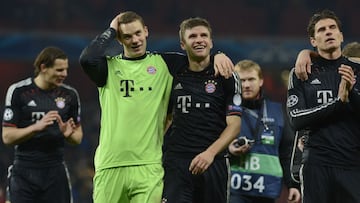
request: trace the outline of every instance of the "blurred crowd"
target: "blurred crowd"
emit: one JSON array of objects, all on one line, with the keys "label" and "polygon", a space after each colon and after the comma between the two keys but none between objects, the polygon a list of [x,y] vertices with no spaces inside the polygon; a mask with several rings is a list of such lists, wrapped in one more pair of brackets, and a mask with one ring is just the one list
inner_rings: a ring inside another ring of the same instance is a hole
[{"label": "blurred crowd", "polygon": [[184,19],[190,16],[199,16],[208,19],[216,29],[218,35],[232,35],[231,33],[244,36],[254,36],[259,35],[266,36],[270,35],[275,36],[304,36],[307,20],[312,13],[320,9],[327,8],[335,11],[342,20],[344,24],[344,33],[348,33],[347,37],[359,36],[360,29],[357,25],[357,9],[360,5],[360,1],[352,0],[320,0],[316,1],[306,0],[274,0],[270,2],[266,0],[226,0],[222,1],[192,0],[173,1],[161,0],[144,1],[138,0],[79,0],[75,1],[67,0],[35,0],[31,1],[23,0],[4,1],[0,10],[0,29],[5,30],[39,30],[65,32],[80,32],[84,33],[101,30],[107,26],[112,16],[121,11],[128,10],[133,10],[142,15],[147,23],[151,27],[150,31],[165,34],[172,34],[176,33],[178,24]]}]

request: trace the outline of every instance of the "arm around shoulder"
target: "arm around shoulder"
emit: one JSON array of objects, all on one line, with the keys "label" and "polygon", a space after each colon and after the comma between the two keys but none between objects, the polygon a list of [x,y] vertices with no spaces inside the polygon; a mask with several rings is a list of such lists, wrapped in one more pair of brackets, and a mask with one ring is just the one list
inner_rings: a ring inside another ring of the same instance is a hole
[{"label": "arm around shoulder", "polygon": [[317,52],[311,50],[305,49],[300,51],[297,57],[295,65],[295,73],[297,77],[298,78],[304,81],[308,79],[308,74],[312,73],[311,72],[311,63],[312,65],[311,57],[313,57],[318,56]]},{"label": "arm around shoulder", "polygon": [[214,55],[214,63],[215,75],[218,75],[220,72],[220,75],[226,78],[232,77],[232,73],[234,70],[234,65],[231,59],[223,53],[222,52],[218,52],[218,53]]}]

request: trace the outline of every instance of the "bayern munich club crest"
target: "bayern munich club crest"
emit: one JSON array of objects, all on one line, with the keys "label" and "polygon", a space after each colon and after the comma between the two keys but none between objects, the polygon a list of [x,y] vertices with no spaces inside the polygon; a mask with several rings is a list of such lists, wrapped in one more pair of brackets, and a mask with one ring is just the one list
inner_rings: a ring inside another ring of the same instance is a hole
[{"label": "bayern munich club crest", "polygon": [[155,67],[151,66],[150,65],[147,69],[147,72],[150,74],[155,74],[157,70],[156,69]]},{"label": "bayern munich club crest", "polygon": [[58,97],[55,99],[56,105],[59,109],[63,109],[65,106],[65,98],[59,97]]},{"label": "bayern munich club crest", "polygon": [[213,93],[217,90],[216,89],[217,82],[216,82],[213,80],[209,80],[205,82],[205,91],[208,93]]}]

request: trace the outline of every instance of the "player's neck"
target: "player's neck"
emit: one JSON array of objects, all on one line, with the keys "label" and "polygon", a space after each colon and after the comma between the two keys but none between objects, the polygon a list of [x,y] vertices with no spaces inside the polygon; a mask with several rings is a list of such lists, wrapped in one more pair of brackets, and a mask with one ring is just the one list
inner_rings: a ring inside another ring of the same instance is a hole
[{"label": "player's neck", "polygon": [[320,51],[318,52],[320,56],[326,59],[331,60],[337,59],[342,55],[341,50],[342,49],[337,49],[333,51]]},{"label": "player's neck", "polygon": [[36,85],[38,87],[43,90],[48,90],[53,88],[42,78],[43,77],[38,76],[34,78],[34,82]]},{"label": "player's neck", "polygon": [[210,57],[206,57],[205,59],[201,60],[198,61],[193,59],[189,59],[189,68],[191,71],[198,72],[202,71],[207,67],[209,66],[210,62]]}]

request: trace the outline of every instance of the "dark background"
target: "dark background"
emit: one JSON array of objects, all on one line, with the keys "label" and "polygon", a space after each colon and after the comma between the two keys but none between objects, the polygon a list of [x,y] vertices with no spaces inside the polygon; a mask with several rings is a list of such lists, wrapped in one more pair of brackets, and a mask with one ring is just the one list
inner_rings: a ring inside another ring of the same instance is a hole
[{"label": "dark background", "polygon": [[[198,16],[208,19],[213,28],[214,46],[214,51],[220,50],[226,53],[235,63],[242,59],[252,59],[259,63],[264,69],[265,82],[265,92],[270,98],[284,103],[286,94],[287,75],[290,68],[294,65],[297,53],[302,49],[307,48],[311,49],[306,31],[307,22],[314,12],[326,8],[335,11],[342,21],[345,43],[358,40],[360,32],[358,8],[360,8],[360,1],[356,0],[226,0],[219,1],[199,0],[184,0],[180,1],[170,0],[71,0],[12,0],[2,2],[0,10],[0,66],[1,70],[0,91],[0,110],[3,111],[5,96],[8,86],[14,82],[32,75],[34,69],[32,65],[34,59],[41,49],[49,45],[61,47],[69,56],[70,62],[69,76],[66,82],[76,88],[79,92],[82,104],[82,122],[84,133],[83,143],[79,146],[67,146],[65,158],[70,170],[74,193],[75,203],[86,203],[91,202],[93,168],[93,158],[98,139],[99,117],[99,108],[96,88],[81,70],[78,60],[81,51],[89,42],[93,38],[108,27],[113,17],[122,11],[132,10],[143,16],[150,32],[148,47],[150,51],[180,51],[178,36],[178,26],[183,19]],[[0,141],[0,203],[4,202],[4,190],[6,183],[7,167],[11,164],[13,157],[13,147],[3,145]],[[121,52],[121,47],[114,42],[113,53]],[[285,202],[284,196],[278,202]]]}]

